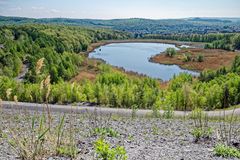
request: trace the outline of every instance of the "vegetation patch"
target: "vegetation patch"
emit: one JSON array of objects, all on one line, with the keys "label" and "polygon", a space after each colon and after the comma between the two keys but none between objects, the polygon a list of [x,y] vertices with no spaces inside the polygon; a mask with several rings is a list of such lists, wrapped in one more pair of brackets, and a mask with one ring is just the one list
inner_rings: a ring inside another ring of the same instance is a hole
[{"label": "vegetation patch", "polygon": [[236,158],[240,158],[240,150],[236,148],[228,146],[222,144],[218,144],[214,149],[214,151],[217,156],[226,157]]},{"label": "vegetation patch", "polygon": [[235,58],[238,54],[235,52],[228,51],[216,49],[200,49],[187,48],[177,51],[177,52],[175,56],[164,56],[169,54],[166,53],[160,54],[159,54],[151,58],[151,62],[152,61],[156,63],[174,65],[172,64],[178,65],[182,68],[187,69],[199,71],[208,70],[216,70],[221,68],[225,66],[226,67],[230,67]]},{"label": "vegetation patch", "polygon": [[127,160],[127,156],[125,148],[121,146],[117,146],[113,148],[110,147],[110,143],[109,145],[104,139],[100,139],[96,141],[94,145],[95,150],[98,156],[98,159],[105,160]]},{"label": "vegetation patch", "polygon": [[103,128],[94,128],[92,132],[93,135],[105,136],[114,137],[118,137],[120,134],[115,130],[111,128],[107,128],[105,127]]},{"label": "vegetation patch", "polygon": [[203,112],[202,109],[197,108],[192,111],[191,117],[194,121],[194,128],[191,133],[194,137],[195,138],[195,142],[198,142],[201,138],[204,139],[209,139],[213,133],[213,130],[210,126],[209,128],[208,121],[208,115]]}]

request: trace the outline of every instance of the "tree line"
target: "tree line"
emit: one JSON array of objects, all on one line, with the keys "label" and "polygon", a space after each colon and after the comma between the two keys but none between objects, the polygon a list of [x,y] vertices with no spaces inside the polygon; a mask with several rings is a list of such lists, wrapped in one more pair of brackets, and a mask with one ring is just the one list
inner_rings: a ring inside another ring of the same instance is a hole
[{"label": "tree line", "polygon": [[240,48],[240,34],[238,33],[213,33],[209,34],[150,34],[144,35],[143,39],[156,39],[175,40],[179,41],[198,42],[202,42],[206,43],[205,48],[208,49],[215,49],[234,50],[239,50]]}]

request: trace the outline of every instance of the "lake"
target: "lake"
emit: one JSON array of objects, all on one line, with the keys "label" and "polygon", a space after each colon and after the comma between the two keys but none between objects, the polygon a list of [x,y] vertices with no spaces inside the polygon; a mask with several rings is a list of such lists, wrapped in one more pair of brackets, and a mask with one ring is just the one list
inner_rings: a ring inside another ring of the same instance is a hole
[{"label": "lake", "polygon": [[89,54],[89,58],[95,58],[104,60],[106,63],[117,67],[122,67],[127,71],[131,71],[146,75],[153,78],[161,79],[164,81],[170,80],[174,75],[178,75],[179,73],[186,72],[193,75],[199,75],[199,73],[197,72],[181,69],[179,66],[175,65],[168,65],[160,64],[149,62],[149,58],[154,55],[158,54],[165,51],[167,48],[171,47],[177,49],[175,46],[176,45],[157,43],[112,43],[114,44],[110,44],[99,47]]}]

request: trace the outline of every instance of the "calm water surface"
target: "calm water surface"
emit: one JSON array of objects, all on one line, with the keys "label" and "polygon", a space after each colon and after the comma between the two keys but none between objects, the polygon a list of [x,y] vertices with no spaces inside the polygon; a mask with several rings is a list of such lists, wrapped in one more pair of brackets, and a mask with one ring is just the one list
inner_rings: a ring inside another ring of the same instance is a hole
[{"label": "calm water surface", "polygon": [[175,45],[156,43],[113,43],[115,44],[111,44],[103,46],[102,46],[94,50],[94,52],[90,53],[89,56],[91,58],[96,58],[104,60],[107,63],[111,65],[119,67],[123,67],[126,71],[132,71],[147,75],[153,78],[159,78],[165,81],[171,79],[174,75],[178,75],[180,73],[185,72],[189,73],[193,75],[198,75],[199,73],[187,70],[182,69],[176,65],[166,65],[149,62],[149,58],[152,56],[164,51],[168,48],[170,47],[178,49],[174,46]]}]

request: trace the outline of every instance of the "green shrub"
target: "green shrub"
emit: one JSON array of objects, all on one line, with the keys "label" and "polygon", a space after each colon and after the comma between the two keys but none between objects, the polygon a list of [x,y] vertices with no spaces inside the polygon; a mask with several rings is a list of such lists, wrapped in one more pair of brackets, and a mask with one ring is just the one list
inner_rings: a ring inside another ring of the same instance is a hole
[{"label": "green shrub", "polygon": [[204,57],[201,53],[199,56],[198,54],[196,58],[197,62],[203,62],[204,61]]},{"label": "green shrub", "polygon": [[164,112],[163,113],[163,117],[167,119],[172,119],[174,116],[174,108],[170,105],[165,105],[163,108]]},{"label": "green shrub", "polygon": [[183,57],[183,62],[190,62],[192,59],[191,55],[189,54],[184,54]]},{"label": "green shrub", "polygon": [[194,121],[194,128],[191,133],[195,138],[195,142],[199,141],[201,137],[202,138],[208,138],[212,135],[213,131],[211,127],[208,126],[208,115],[203,112],[202,109],[198,108],[197,108],[193,110],[191,114],[191,117]]},{"label": "green shrub", "polygon": [[217,156],[226,157],[231,157],[240,158],[240,150],[236,148],[228,146],[222,144],[218,144],[214,149],[214,151]]},{"label": "green shrub", "polygon": [[175,53],[177,53],[175,48],[167,48],[166,53],[167,56],[172,57],[175,55],[177,54]]},{"label": "green shrub", "polygon": [[94,145],[95,152],[96,152],[98,157],[96,157],[100,160],[127,160],[127,157],[125,148],[121,146],[116,146],[115,148],[111,148],[109,144],[104,140],[102,139],[100,139],[96,141]]},{"label": "green shrub", "polygon": [[202,138],[208,138],[212,135],[213,131],[212,128],[208,127],[210,128],[194,128],[191,133],[194,137],[195,138],[195,142],[197,142]]},{"label": "green shrub", "polygon": [[118,137],[119,135],[119,133],[115,130],[111,128],[107,128],[103,127],[105,128],[94,128],[92,132],[93,135],[107,136],[112,137]]},{"label": "green shrub", "polygon": [[73,158],[75,158],[77,156],[78,152],[78,148],[74,146],[70,145],[61,145],[61,146],[57,148],[57,155],[62,156]]}]

